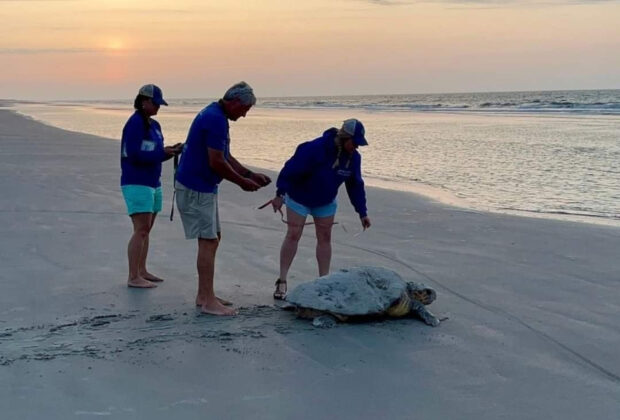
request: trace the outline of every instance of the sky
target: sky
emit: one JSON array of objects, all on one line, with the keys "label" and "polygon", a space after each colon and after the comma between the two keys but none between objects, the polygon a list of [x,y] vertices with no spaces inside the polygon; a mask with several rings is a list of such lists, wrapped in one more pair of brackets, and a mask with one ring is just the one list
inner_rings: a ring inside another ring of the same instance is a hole
[{"label": "sky", "polygon": [[92,99],[118,99],[132,96],[142,84],[157,83],[169,98],[219,97],[234,82],[245,80],[253,86],[258,96],[302,96],[582,89],[620,89],[620,0],[263,0],[249,1],[174,0],[0,0],[0,98],[33,100]]}]

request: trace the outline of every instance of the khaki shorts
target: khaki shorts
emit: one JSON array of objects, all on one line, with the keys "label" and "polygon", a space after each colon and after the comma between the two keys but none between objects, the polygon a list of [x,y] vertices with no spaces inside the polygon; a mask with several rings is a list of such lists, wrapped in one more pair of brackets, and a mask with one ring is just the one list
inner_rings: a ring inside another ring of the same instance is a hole
[{"label": "khaki shorts", "polygon": [[214,239],[218,238],[218,234],[221,230],[220,226],[217,195],[216,193],[204,193],[193,190],[186,187],[177,181],[175,185],[176,193],[176,202],[183,224],[186,239],[194,239],[198,238],[207,239]]}]

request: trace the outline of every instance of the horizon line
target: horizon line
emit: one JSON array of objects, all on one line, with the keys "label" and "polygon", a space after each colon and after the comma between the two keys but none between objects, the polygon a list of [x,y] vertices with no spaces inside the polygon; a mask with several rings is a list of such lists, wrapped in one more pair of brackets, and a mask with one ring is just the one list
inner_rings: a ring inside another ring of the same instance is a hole
[{"label": "horizon line", "polygon": [[[355,94],[334,94],[312,95],[292,95],[270,96],[257,96],[257,100],[266,99],[306,98],[343,97],[393,96],[437,95],[487,94],[518,93],[549,92],[575,92],[598,91],[613,91],[620,90],[620,87],[616,88],[595,88],[573,89],[546,89],[524,90],[499,90],[477,91],[461,91],[439,92],[398,93],[377,93]],[[52,99],[30,99],[0,98],[0,102],[36,103],[47,102],[61,102],[74,101],[78,102],[99,101],[123,101],[128,98],[88,98],[80,99],[74,98]],[[167,100],[211,99],[220,97],[222,95],[204,95],[206,96],[184,97],[167,97]]]}]

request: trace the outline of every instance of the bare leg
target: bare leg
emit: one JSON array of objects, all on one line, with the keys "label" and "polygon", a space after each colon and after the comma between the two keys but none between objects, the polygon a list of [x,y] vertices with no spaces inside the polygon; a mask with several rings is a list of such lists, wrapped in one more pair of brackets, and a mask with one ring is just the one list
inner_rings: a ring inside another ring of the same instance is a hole
[{"label": "bare leg", "polygon": [[[206,300],[206,294],[203,292],[201,296],[200,284],[199,286],[199,292],[197,293],[196,300],[195,299],[196,306],[201,306],[201,308],[203,304]],[[232,302],[222,298],[216,296],[216,298],[222,305],[230,306],[234,304]],[[221,234],[222,233],[218,232],[218,246],[221,239]]]},{"label": "bare leg", "polygon": [[197,301],[202,302],[202,312],[215,315],[236,315],[236,311],[223,305],[215,296],[213,284],[214,278],[215,259],[217,248],[219,244],[219,239],[206,239],[198,238],[198,247],[197,266],[199,279],[198,280],[198,286]]},{"label": "bare leg", "polygon": [[149,233],[144,240],[143,244],[141,257],[140,262],[140,268],[139,273],[141,277],[152,282],[161,282],[164,280],[159,277],[148,272],[146,268],[146,262],[148,253],[149,245],[149,240],[150,232],[152,229],[156,219],[157,213],[153,213],[151,219],[149,230]]},{"label": "bare leg", "polygon": [[[298,249],[298,243],[302,235],[306,218],[305,216],[302,216],[287,207],[287,218],[288,222],[287,227],[287,231],[280,250],[280,270],[279,279],[285,282],[287,279],[288,272]],[[286,285],[280,283],[275,290],[281,293],[286,293]]]},{"label": "bare leg", "polygon": [[156,287],[156,285],[140,276],[140,263],[142,256],[144,243],[148,238],[149,233],[151,226],[152,213],[139,213],[131,215],[133,226],[133,233],[128,245],[128,261],[129,269],[127,287],[148,288]]},{"label": "bare leg", "polygon": [[334,218],[334,216],[321,218],[317,217],[314,218],[317,241],[316,250],[316,257],[318,264],[319,276],[323,276],[329,274],[332,253],[331,242],[331,235]]}]

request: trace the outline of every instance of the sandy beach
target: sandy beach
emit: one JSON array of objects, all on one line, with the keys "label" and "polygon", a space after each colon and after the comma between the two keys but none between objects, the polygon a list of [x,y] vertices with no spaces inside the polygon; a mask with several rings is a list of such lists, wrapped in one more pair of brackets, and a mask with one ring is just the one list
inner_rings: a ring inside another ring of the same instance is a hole
[{"label": "sandy beach", "polygon": [[[216,291],[237,304],[239,316],[228,319],[200,315],[193,305],[196,290],[195,241],[185,241],[180,220],[168,221],[172,194],[172,164],[167,162],[163,173],[164,209],[151,233],[149,269],[167,280],[154,290],[128,290],[126,248],[131,226],[119,188],[119,142],[46,126],[6,110],[0,110],[0,232],[0,419],[136,418],[329,419],[389,418],[394,419],[617,419],[620,412],[620,303],[620,228],[479,212],[450,206],[410,193],[373,188],[367,190],[372,229],[361,234],[359,222],[342,190],[334,235],[332,270],[358,265],[380,265],[399,272],[404,278],[423,282],[437,290],[438,298],[428,309],[446,320],[435,329],[413,319],[342,325],[322,330],[273,306],[272,295],[284,225],[270,210],[256,210],[273,195],[273,187],[250,194],[227,182],[222,185],[220,199],[223,234],[216,267]],[[314,234],[309,225],[291,271],[291,287],[315,277]]]}]

